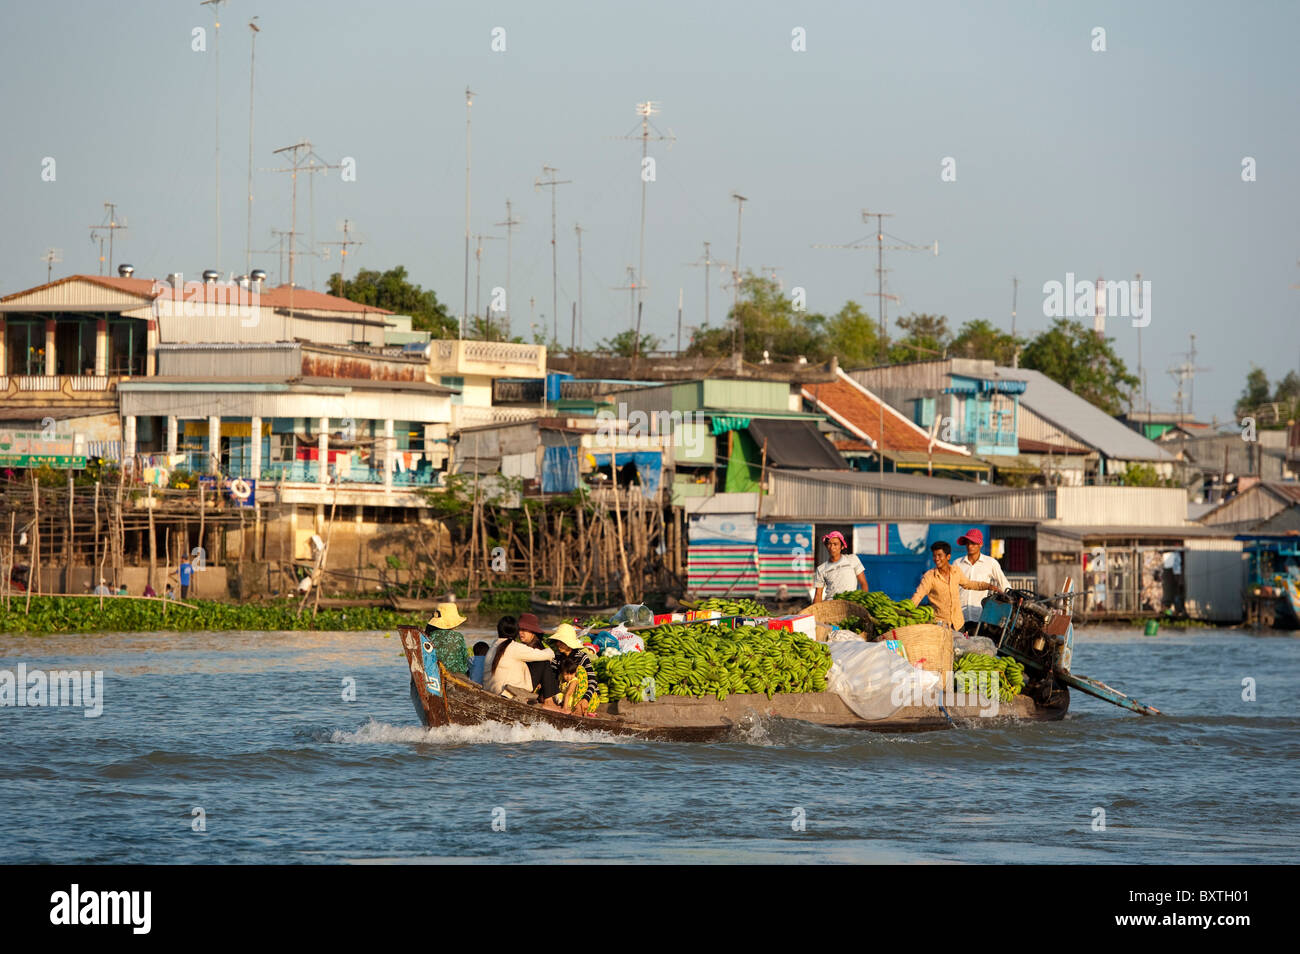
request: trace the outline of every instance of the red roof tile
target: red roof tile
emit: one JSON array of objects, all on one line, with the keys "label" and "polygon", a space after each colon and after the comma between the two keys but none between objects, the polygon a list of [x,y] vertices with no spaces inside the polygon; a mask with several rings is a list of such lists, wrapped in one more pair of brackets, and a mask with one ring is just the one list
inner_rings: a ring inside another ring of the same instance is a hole
[{"label": "red roof tile", "polygon": [[[926,452],[929,448],[929,432],[913,423],[887,404],[883,404],[875,395],[840,370],[836,379],[830,382],[804,385],[802,395],[835,421],[857,436],[875,443],[881,439],[881,425],[883,420],[883,446],[886,451],[915,451]],[[969,455],[964,448],[936,440],[934,449]]]},{"label": "red roof tile", "polygon": [[[293,307],[298,310],[368,313],[378,316],[394,314],[393,312],[371,305],[362,304],[343,298],[295,286],[292,290]],[[286,284],[264,290],[260,297],[260,305],[276,308],[288,308],[290,304],[290,286]]]}]

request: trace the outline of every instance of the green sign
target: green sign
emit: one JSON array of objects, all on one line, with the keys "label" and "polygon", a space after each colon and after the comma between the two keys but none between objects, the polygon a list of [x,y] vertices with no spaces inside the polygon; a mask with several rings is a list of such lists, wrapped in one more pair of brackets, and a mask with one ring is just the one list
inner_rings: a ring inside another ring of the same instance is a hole
[{"label": "green sign", "polygon": [[0,466],[24,468],[38,467],[44,465],[57,469],[84,469],[86,465],[86,456],[46,455],[22,455],[0,454]]}]

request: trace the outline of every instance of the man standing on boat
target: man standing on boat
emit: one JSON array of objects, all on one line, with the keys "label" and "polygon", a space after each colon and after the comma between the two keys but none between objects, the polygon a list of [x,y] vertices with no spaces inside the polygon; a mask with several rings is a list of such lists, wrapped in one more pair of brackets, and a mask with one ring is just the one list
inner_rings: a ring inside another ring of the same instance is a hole
[{"label": "man standing on boat", "polygon": [[934,568],[925,573],[911,599],[912,603],[919,606],[922,600],[928,597],[934,609],[936,623],[943,623],[959,631],[964,622],[960,590],[997,590],[996,585],[990,582],[978,582],[968,579],[961,569],[950,563],[951,546],[947,542],[939,541],[931,546]]},{"label": "man standing on boat", "polygon": [[848,543],[839,531],[831,531],[822,538],[831,558],[817,567],[814,581],[815,591],[813,603],[818,603],[826,599],[834,599],[839,594],[860,588],[864,592],[869,590],[862,563],[855,555],[846,552]]},{"label": "man standing on boat", "polygon": [[[997,559],[980,552],[984,541],[981,530],[973,528],[957,540],[959,546],[966,546],[966,555],[954,561],[954,566],[972,581],[996,584],[994,591],[1005,590],[1010,586]],[[964,622],[962,629],[969,635],[974,635],[981,613],[984,597],[975,595],[977,591],[963,590],[960,595]]]}]

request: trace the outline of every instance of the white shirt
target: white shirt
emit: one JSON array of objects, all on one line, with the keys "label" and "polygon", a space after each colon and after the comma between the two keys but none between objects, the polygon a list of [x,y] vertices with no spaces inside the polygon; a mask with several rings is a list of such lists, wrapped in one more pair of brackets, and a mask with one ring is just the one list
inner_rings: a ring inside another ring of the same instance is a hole
[{"label": "white shirt", "polygon": [[827,561],[818,566],[815,573],[814,588],[824,588],[823,599],[832,599],[839,593],[856,590],[858,586],[857,575],[864,572],[863,566],[857,556],[851,553],[843,553],[838,561]]},{"label": "white shirt", "polygon": [[[972,564],[965,554],[954,562],[970,580],[977,582],[991,582],[1003,589],[1010,587],[998,561],[985,553],[981,553],[977,561]],[[981,604],[988,595],[987,591],[961,589],[960,594],[964,621],[970,622],[979,620],[981,612]]]},{"label": "white shirt", "polygon": [[[554,660],[554,651],[548,648],[535,648],[517,640],[512,640],[495,652],[490,651],[485,660],[485,689],[497,695],[508,685],[531,689],[535,688],[527,664],[534,660]],[[495,671],[492,671],[492,661],[497,653],[504,653]]]}]

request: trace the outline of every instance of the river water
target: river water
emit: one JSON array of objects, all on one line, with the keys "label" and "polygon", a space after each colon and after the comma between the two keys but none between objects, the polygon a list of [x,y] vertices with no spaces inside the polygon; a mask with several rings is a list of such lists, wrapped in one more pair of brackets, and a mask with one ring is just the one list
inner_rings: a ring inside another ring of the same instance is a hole
[{"label": "river water", "polygon": [[1165,711],[1165,717],[1141,718],[1075,692],[1065,722],[898,735],[824,729],[771,720],[715,745],[650,743],[557,730],[492,725],[426,730],[415,717],[398,640],[380,633],[164,633],[0,638],[0,669],[103,671],[102,715],[90,719],[77,707],[0,708],[0,862],[154,863],[579,861],[589,859],[665,862],[1293,862],[1299,853],[1300,639],[1201,629],[1144,637],[1138,631],[1089,629],[1077,635],[1074,667]]}]

